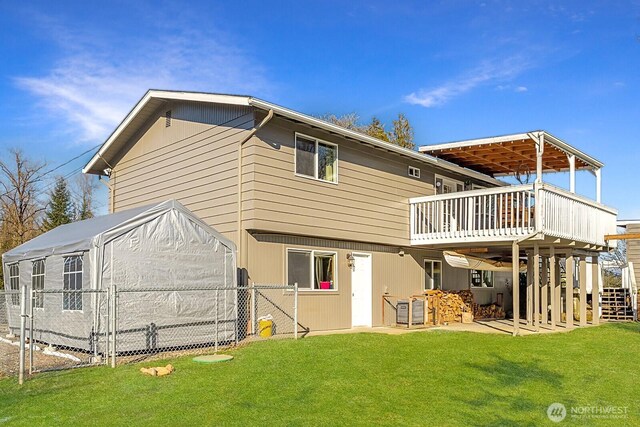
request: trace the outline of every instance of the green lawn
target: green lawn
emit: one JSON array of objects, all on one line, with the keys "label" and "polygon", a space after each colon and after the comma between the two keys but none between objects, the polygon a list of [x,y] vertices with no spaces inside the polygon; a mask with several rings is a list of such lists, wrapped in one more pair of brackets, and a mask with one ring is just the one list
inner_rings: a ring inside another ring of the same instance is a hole
[{"label": "green lawn", "polygon": [[562,334],[551,334],[513,338],[508,336],[447,332],[412,333],[403,335],[357,334],[314,337],[299,340],[261,342],[233,351],[234,361],[212,365],[195,364],[188,358],[171,360],[177,371],[168,377],[158,378],[142,376],[138,371],[141,365],[122,366],[114,370],[104,367],[40,374],[19,387],[14,378],[0,380],[0,424],[33,425],[215,425],[467,425],[490,426],[513,425],[552,425],[546,415],[547,406],[555,401],[570,406],[614,405],[628,407],[628,419],[566,419],[560,425],[640,425],[640,369],[638,353],[640,346],[640,326],[636,324],[611,324]]}]

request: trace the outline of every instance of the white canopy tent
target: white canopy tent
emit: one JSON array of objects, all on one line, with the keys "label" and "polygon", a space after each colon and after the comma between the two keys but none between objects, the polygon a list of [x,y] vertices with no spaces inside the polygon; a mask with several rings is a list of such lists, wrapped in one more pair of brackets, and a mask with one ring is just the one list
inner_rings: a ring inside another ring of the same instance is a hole
[{"label": "white canopy tent", "polygon": [[[228,341],[236,338],[237,302],[235,244],[203,222],[177,201],[170,200],[162,203],[133,209],[60,226],[2,255],[4,270],[14,275],[5,275],[5,288],[10,289],[44,289],[44,293],[34,299],[37,321],[33,333],[36,340],[56,345],[101,353],[107,328],[109,296],[117,289],[131,291],[118,299],[118,345],[121,351],[136,350],[146,342],[140,336],[149,325],[172,328],[171,334],[153,345],[164,346],[189,345],[211,339],[210,331],[190,329],[188,336],[180,333],[180,325],[222,321],[226,326],[217,332],[219,339]],[[9,328],[16,334],[20,324],[20,309],[15,298],[7,298]],[[229,292],[212,292],[212,288],[229,288]],[[74,270],[69,274],[69,264]]]}]

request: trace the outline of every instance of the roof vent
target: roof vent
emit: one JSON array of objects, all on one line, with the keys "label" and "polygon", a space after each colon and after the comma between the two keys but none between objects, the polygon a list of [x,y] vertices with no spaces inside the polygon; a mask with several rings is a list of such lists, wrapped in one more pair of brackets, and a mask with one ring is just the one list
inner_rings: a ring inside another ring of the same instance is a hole
[{"label": "roof vent", "polygon": [[172,112],[171,110],[167,110],[165,114],[165,127],[169,127],[171,126]]}]

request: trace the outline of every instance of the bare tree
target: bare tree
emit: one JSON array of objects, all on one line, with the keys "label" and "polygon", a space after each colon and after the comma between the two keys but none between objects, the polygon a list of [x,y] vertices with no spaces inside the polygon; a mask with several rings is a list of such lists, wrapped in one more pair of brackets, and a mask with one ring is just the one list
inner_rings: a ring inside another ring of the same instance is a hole
[{"label": "bare tree", "polygon": [[334,114],[330,114],[330,113],[319,116],[318,118],[324,121],[340,126],[344,128],[362,133],[367,133],[367,125],[360,124],[360,119],[359,115],[354,112],[348,113],[341,116],[337,116]]},{"label": "bare tree", "polygon": [[33,161],[25,157],[21,150],[10,149],[10,159],[0,161],[0,254],[29,240],[38,234],[38,217],[43,208],[38,199],[38,191],[43,179],[43,169],[47,164]]},{"label": "bare tree", "polygon": [[97,182],[93,176],[85,174],[82,174],[77,176],[72,185],[72,194],[75,213],[74,220],[82,220],[92,218],[95,214],[96,208],[94,199],[94,195],[97,189]]}]

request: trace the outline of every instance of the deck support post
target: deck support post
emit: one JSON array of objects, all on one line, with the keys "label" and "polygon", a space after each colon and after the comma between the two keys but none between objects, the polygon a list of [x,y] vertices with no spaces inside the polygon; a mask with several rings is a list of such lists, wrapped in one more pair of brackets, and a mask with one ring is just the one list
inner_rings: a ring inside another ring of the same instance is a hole
[{"label": "deck support post", "polygon": [[541,260],[542,261],[541,270],[541,319],[542,325],[549,325],[549,304],[548,300],[549,292],[548,267],[548,257],[543,256]]},{"label": "deck support post", "polygon": [[533,286],[534,299],[533,304],[533,314],[534,318],[533,321],[534,329],[537,333],[540,329],[540,254],[539,245],[536,243],[534,246],[533,269],[534,267]]},{"label": "deck support post", "polygon": [[598,256],[591,256],[592,278],[592,313],[593,311],[592,324],[595,325],[600,325],[600,300],[599,273]]},{"label": "deck support post", "polygon": [[526,292],[526,321],[527,325],[532,326],[533,316],[532,314],[533,310],[533,285],[532,287],[533,279],[533,257],[531,253],[527,251],[527,274],[526,281],[527,279]]},{"label": "deck support post", "polygon": [[566,258],[566,291],[565,302],[566,310],[565,308],[566,316],[566,329],[574,329],[573,300],[573,296],[574,274],[575,269],[574,262],[574,258],[572,253],[569,253]]},{"label": "deck support post", "polygon": [[594,173],[596,178],[596,201],[601,204],[601,176],[602,168],[597,168],[599,169],[595,169]]},{"label": "deck support post", "polygon": [[520,289],[519,284],[519,246],[517,241],[513,241],[512,248],[512,282],[513,324],[513,336],[519,335],[519,330],[520,314],[519,310],[520,306],[519,297],[519,293]]},{"label": "deck support post", "polygon": [[576,174],[575,167],[575,155],[568,155],[569,164],[570,168],[570,191],[571,193],[575,193]]},{"label": "deck support post", "polygon": [[580,295],[579,312],[580,316],[579,325],[582,327],[587,325],[587,278],[586,276],[587,274],[586,257],[582,256],[579,259],[579,285]]},{"label": "deck support post", "polygon": [[556,314],[556,325],[560,324],[562,321],[562,314],[563,310],[562,305],[562,292],[561,279],[560,256],[556,256],[555,267],[555,281],[556,287],[555,291],[556,309],[557,313]]},{"label": "deck support post", "polygon": [[551,328],[556,330],[556,325],[559,321],[558,316],[558,310],[559,300],[556,299],[556,289],[559,284],[556,280],[556,259],[555,250],[554,246],[550,246],[550,255],[548,260],[549,266],[549,279],[550,295],[551,317]]},{"label": "deck support post", "polygon": [[536,178],[535,182],[538,184],[542,183],[543,164],[544,142],[544,134],[540,131],[537,136],[537,141],[535,141],[536,151]]}]

